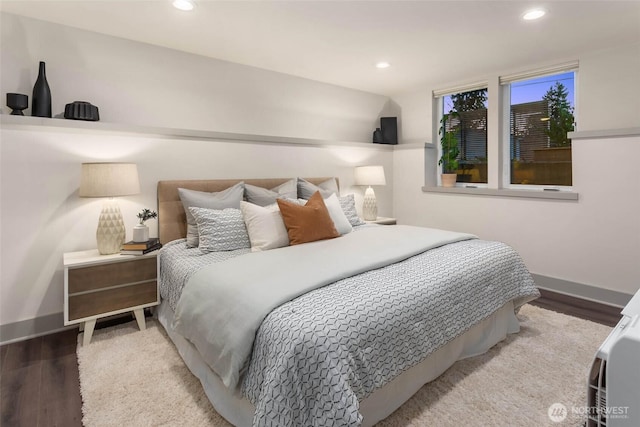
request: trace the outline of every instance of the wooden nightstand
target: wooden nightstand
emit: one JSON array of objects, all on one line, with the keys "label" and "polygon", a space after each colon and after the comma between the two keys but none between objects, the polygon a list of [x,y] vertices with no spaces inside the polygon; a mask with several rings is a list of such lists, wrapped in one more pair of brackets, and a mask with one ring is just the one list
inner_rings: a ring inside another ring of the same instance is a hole
[{"label": "wooden nightstand", "polygon": [[392,225],[396,225],[396,218],[386,217],[377,217],[377,219],[376,220],[368,221],[364,221],[369,224]]},{"label": "wooden nightstand", "polygon": [[86,345],[90,342],[97,319],[116,314],[133,311],[140,330],[145,330],[144,308],[159,305],[159,292],[157,284],[157,251],[140,256],[113,254],[115,255],[100,255],[97,250],[64,253],[64,325],[84,323],[84,335],[83,344]]}]

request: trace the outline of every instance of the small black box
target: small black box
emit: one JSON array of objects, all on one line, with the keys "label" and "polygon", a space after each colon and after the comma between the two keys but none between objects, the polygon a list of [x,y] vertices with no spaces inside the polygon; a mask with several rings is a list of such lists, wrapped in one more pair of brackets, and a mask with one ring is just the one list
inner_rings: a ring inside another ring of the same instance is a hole
[{"label": "small black box", "polygon": [[380,121],[381,123],[381,128],[383,136],[383,144],[391,144],[395,145],[398,144],[397,129],[397,117],[381,117]]}]

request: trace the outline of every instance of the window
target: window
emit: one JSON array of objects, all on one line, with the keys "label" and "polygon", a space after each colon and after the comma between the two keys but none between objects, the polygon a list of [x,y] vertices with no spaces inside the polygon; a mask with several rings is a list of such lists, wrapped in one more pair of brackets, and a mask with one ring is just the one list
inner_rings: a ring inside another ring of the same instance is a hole
[{"label": "window", "polygon": [[486,87],[477,89],[449,94],[442,96],[442,107],[439,117],[439,141],[445,138],[456,143],[451,147],[450,156],[443,156],[443,147],[439,146],[442,171],[446,173],[457,173],[457,182],[470,183],[487,183],[487,108],[488,92]]},{"label": "window", "polygon": [[[460,193],[574,200],[577,195],[572,192],[572,166],[571,143],[567,133],[576,130],[576,82],[578,71],[578,62],[572,62],[532,71],[502,76],[495,74],[485,81],[446,89],[433,91],[433,141],[438,150],[426,155],[440,167],[425,169],[425,191],[446,192],[438,179],[440,173],[454,171],[457,175],[455,192]],[[562,193],[533,194],[533,191],[556,190]]]},{"label": "window", "polygon": [[570,71],[559,74],[538,76],[504,83],[501,78],[503,92],[509,95],[509,129],[502,138],[504,142],[509,145],[508,163],[504,168],[509,171],[508,183],[514,185],[572,186],[572,168],[571,141],[567,136],[567,132],[573,131],[575,126],[574,108],[575,102],[575,71]]}]

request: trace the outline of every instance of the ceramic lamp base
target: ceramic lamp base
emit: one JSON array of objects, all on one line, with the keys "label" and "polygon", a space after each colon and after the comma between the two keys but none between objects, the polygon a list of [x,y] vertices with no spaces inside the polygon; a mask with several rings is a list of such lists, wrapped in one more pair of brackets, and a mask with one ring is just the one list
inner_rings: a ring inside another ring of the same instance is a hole
[{"label": "ceramic lamp base", "polygon": [[370,185],[366,190],[364,195],[363,210],[363,217],[365,221],[373,221],[377,219],[377,203],[375,195],[373,188]]},{"label": "ceramic lamp base", "polygon": [[119,253],[124,242],[125,234],[125,228],[121,212],[117,203],[113,200],[109,200],[104,203],[99,219],[98,228],[96,234],[98,250],[100,254],[105,255]]}]

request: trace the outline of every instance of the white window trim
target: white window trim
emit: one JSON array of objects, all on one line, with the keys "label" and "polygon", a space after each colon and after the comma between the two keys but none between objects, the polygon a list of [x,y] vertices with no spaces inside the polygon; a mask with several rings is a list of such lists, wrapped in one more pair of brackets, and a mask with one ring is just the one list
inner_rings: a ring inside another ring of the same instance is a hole
[{"label": "white window trim", "polygon": [[488,83],[487,81],[478,81],[478,82],[463,84],[442,89],[433,90],[432,96],[436,98],[442,98],[448,95],[476,90],[483,89],[487,87]]},{"label": "white window trim", "polygon": [[515,73],[498,77],[499,79],[500,85],[504,85],[519,81],[526,80],[546,75],[560,74],[571,71],[577,71],[579,67],[579,61],[572,61],[565,63],[556,65],[527,71],[525,72]]}]

